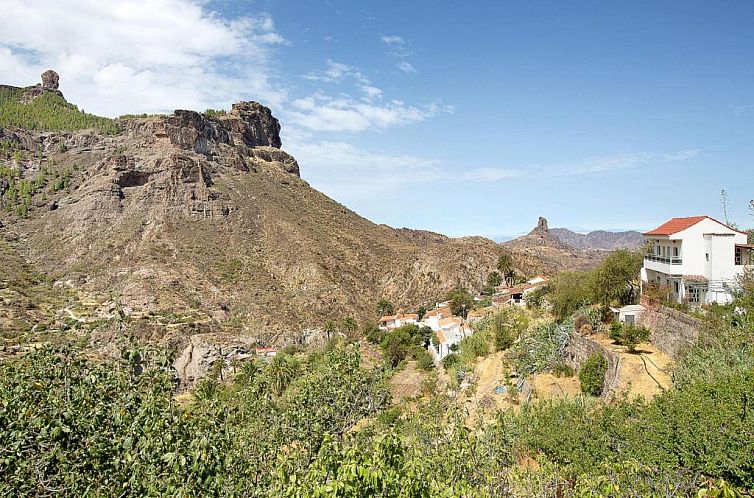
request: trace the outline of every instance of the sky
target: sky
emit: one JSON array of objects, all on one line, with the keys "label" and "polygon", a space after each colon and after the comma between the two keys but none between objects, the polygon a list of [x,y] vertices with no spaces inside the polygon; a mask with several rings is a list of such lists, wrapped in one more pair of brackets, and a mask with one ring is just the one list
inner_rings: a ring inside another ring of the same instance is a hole
[{"label": "sky", "polygon": [[432,230],[452,236],[481,235],[501,240],[528,232],[543,215],[551,225],[580,231],[650,229],[673,217],[705,214],[724,220],[720,191],[726,190],[729,220],[743,227],[754,226],[749,201],[754,198],[754,1],[492,1],[198,0],[3,0],[0,18],[0,83],[23,86],[35,83],[44,69],[56,69],[64,96],[88,112],[107,116],[188,109],[225,108],[240,100],[256,100],[271,108],[282,124],[283,148],[296,157],[309,184],[376,223]]}]

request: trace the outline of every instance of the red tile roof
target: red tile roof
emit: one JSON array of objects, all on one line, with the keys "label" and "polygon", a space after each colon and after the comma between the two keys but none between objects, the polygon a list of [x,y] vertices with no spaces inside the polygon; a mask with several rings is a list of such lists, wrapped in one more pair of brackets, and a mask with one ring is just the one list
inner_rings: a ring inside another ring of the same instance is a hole
[{"label": "red tile roof", "polygon": [[645,233],[642,235],[671,235],[691,227],[696,224],[705,219],[709,219],[733,231],[740,233],[746,233],[730,227],[720,221],[708,216],[694,216],[690,217],[674,218],[663,224],[651,231]]},{"label": "red tile roof", "polygon": [[695,217],[674,218],[663,224],[653,230],[644,233],[644,235],[671,235],[686,229],[698,223],[707,218],[707,216],[693,216]]}]

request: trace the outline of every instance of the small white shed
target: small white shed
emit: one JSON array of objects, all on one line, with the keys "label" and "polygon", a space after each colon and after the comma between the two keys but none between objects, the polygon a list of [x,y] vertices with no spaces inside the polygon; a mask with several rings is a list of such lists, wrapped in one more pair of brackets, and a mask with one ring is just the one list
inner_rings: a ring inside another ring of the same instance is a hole
[{"label": "small white shed", "polygon": [[611,308],[614,314],[616,320],[620,322],[629,324],[634,325],[636,324],[640,315],[645,311],[645,307],[641,305],[629,305],[619,308]]}]

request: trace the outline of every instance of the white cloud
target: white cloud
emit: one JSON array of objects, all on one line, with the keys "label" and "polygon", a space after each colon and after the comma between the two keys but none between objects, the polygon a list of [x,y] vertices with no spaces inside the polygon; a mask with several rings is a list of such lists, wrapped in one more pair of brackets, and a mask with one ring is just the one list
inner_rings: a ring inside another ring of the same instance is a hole
[{"label": "white cloud", "polygon": [[293,137],[286,134],[287,149],[296,157],[300,164],[306,164],[305,176],[317,189],[344,202],[358,202],[366,197],[375,198],[386,198],[411,185],[434,181],[444,174],[437,160],[409,154],[403,154],[386,151],[363,149],[342,141],[327,141],[315,142],[309,141],[309,137],[298,135],[294,133]]},{"label": "white cloud", "polygon": [[694,157],[699,154],[700,149],[692,149],[669,153],[643,153],[621,154],[584,160],[580,161],[533,168],[535,175],[556,176],[568,176],[598,173],[627,169],[647,164],[680,161]]},{"label": "white cloud", "polygon": [[402,37],[395,35],[384,35],[380,38],[383,43],[384,43],[388,45],[403,45],[404,41]]},{"label": "white cloud", "polygon": [[743,115],[751,111],[754,111],[754,104],[743,104],[741,105],[734,105],[730,107],[735,115]]},{"label": "white cloud", "polygon": [[54,69],[61,74],[61,89],[71,102],[85,104],[88,111],[111,116],[127,112],[143,112],[190,108],[221,107],[247,96],[274,105],[284,101],[287,94],[271,83],[270,52],[273,47],[287,42],[276,32],[272,19],[267,15],[226,20],[206,10],[204,2],[197,0],[113,0],[105,2],[94,0],[61,0],[54,2],[38,0],[6,0],[3,5],[3,28],[0,32],[0,68],[5,82],[18,85],[34,84],[43,70]]},{"label": "white cloud", "polygon": [[360,202],[364,197],[385,199],[392,198],[417,185],[436,185],[440,188],[449,183],[487,183],[524,178],[531,178],[586,175],[615,171],[644,165],[680,161],[694,157],[699,153],[698,148],[668,153],[646,153],[622,154],[562,163],[515,168],[492,167],[454,168],[437,159],[413,155],[361,149],[345,142],[313,141],[310,134],[298,134],[290,137],[287,147],[305,168],[305,176],[318,188],[343,202]]},{"label": "white cloud", "polygon": [[347,79],[351,79],[363,84],[371,84],[370,80],[355,67],[328,59],[324,70],[320,71],[312,71],[302,76],[306,79],[312,81],[319,81],[331,83],[340,83]]},{"label": "white cloud", "polygon": [[397,68],[403,72],[409,74],[413,74],[417,73],[417,71],[413,65],[407,61],[403,60],[396,64],[396,68]]},{"label": "white cloud", "polygon": [[[453,112],[453,107],[436,103],[423,106],[410,105],[398,100],[375,103],[369,100],[357,100],[348,95],[330,96],[320,91],[310,96],[294,100],[291,108],[284,111],[286,121],[313,131],[336,132],[358,132],[417,123],[440,114]],[[376,96],[381,96],[381,91],[377,95],[377,88],[369,91]]]}]

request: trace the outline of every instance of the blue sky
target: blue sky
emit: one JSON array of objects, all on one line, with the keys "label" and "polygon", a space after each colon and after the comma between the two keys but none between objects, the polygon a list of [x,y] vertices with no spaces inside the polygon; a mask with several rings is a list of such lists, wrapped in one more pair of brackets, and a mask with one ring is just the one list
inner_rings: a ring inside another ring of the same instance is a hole
[{"label": "blue sky", "polygon": [[13,84],[29,84],[47,65],[61,72],[61,88],[70,100],[90,111],[110,115],[189,108],[227,107],[237,99],[254,99],[270,106],[282,122],[284,147],[298,158],[303,177],[315,187],[375,222],[429,229],[452,235],[514,236],[529,230],[542,215],[552,224],[580,230],[650,228],[674,216],[708,214],[722,219],[720,189],[728,191],[730,220],[747,227],[754,224],[746,205],[754,196],[754,2],[702,2],[476,2],[234,1],[194,2],[187,0],[115,1],[102,8],[95,0],[60,1],[57,10],[27,1],[10,0],[2,15],[11,28],[0,34],[0,73]]}]

